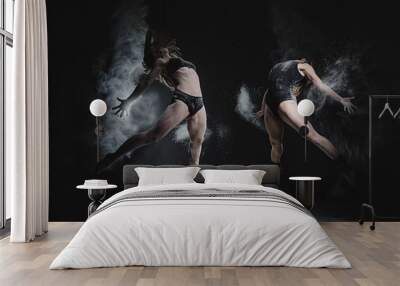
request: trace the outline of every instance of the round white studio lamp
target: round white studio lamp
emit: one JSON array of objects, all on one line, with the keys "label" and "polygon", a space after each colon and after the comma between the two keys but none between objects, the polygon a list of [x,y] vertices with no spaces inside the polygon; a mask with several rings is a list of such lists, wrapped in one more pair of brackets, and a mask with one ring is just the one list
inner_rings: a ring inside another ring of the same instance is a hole
[{"label": "round white studio lamp", "polygon": [[107,105],[106,104],[103,100],[99,99],[94,99],[90,104],[89,108],[92,115],[95,116],[96,120],[96,134],[97,138],[96,142],[97,144],[96,148],[97,152],[97,161],[98,163],[100,159],[99,140],[100,131],[99,128],[99,122],[98,118],[102,116],[106,113],[107,109]]},{"label": "round white studio lamp", "polygon": [[308,122],[308,117],[312,115],[313,114],[315,110],[315,106],[313,102],[312,101],[308,99],[303,99],[305,100],[301,100],[298,104],[298,113],[304,117],[304,125],[300,128],[299,132],[304,138],[304,160],[306,163],[307,159],[307,135],[309,131],[308,126],[307,128]]},{"label": "round white studio lamp", "polygon": [[107,106],[105,102],[103,100],[99,99],[95,99],[90,103],[90,107],[89,108],[92,115],[96,117],[100,117],[104,115],[105,114],[107,110]]},{"label": "round white studio lamp", "polygon": [[298,104],[298,110],[299,114],[305,117],[311,116],[314,113],[315,109],[314,103],[311,100],[307,99],[303,99],[305,100],[301,100]]}]

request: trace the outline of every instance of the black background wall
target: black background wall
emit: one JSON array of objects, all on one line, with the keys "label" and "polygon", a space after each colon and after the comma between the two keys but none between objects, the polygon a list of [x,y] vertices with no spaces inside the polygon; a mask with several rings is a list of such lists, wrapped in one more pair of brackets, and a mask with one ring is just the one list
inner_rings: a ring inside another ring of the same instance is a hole
[{"label": "black background wall", "polygon": [[[323,105],[311,120],[320,132],[328,137],[337,145],[343,160],[331,161],[311,144],[308,164],[303,163],[302,139],[289,128],[285,128],[285,151],[281,165],[284,190],[291,192],[292,187],[287,178],[291,175],[311,174],[323,177],[322,183],[318,185],[316,215],[326,218],[354,218],[367,194],[368,94],[397,94],[400,63],[398,37],[399,17],[392,1],[271,1],[144,1],[147,12],[147,24],[151,27],[167,29],[175,35],[185,57],[196,64],[201,81],[211,134],[205,143],[201,163],[216,164],[261,164],[270,162],[269,152],[270,148],[265,132],[246,120],[236,111],[240,89],[244,85],[248,87],[252,102],[259,105],[266,82],[267,73],[274,63],[287,59],[307,57],[320,75],[332,80],[331,84],[342,96],[354,96],[358,111],[350,116],[344,113],[339,105],[329,101]],[[85,220],[88,201],[86,192],[75,190],[75,186],[94,176],[96,161],[95,122],[88,109],[92,99],[107,97],[105,93],[98,93],[99,74],[108,68],[115,52],[115,36],[120,25],[119,18],[135,1],[94,1],[47,1],[49,44],[50,106],[50,219],[66,221]],[[164,164],[186,164],[188,160],[187,145],[174,142],[170,135],[158,143],[139,150],[132,159],[131,163]],[[118,169],[108,177],[110,182],[121,184],[122,171]],[[340,78],[339,84],[334,78]]]}]

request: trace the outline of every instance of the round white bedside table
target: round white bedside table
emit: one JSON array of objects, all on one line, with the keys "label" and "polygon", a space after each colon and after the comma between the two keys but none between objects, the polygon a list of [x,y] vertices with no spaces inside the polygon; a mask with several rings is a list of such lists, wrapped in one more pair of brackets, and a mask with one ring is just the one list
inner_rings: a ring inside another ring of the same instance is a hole
[{"label": "round white bedside table", "polygon": [[296,183],[296,199],[298,199],[307,209],[311,210],[314,206],[314,186],[316,181],[319,181],[323,179],[319,177],[299,176],[295,176],[297,177],[289,177],[289,180],[297,182]]},{"label": "round white bedside table", "polygon": [[117,188],[117,185],[108,184],[108,185],[101,186],[83,185],[79,185],[75,187],[78,189],[86,189],[88,192],[88,197],[90,198],[91,202],[88,207],[88,217],[98,208],[103,201],[106,195],[106,191],[110,189],[114,189]]}]

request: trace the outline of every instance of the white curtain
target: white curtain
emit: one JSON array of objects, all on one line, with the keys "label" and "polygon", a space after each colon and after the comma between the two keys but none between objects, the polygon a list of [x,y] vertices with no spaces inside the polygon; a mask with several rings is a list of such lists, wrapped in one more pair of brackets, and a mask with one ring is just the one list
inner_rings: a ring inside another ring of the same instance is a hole
[{"label": "white curtain", "polygon": [[47,47],[47,28],[45,0],[16,0],[15,5],[14,40],[14,90],[10,97],[6,98],[6,186],[11,188],[11,233],[10,242],[26,242],[30,241],[46,232],[48,228],[48,149],[48,70]]}]

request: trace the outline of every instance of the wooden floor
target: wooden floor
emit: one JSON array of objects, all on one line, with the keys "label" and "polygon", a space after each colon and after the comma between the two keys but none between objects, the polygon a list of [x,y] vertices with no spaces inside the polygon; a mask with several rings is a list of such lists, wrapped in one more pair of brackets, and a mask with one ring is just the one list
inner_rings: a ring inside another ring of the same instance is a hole
[{"label": "wooden floor", "polygon": [[385,286],[400,285],[400,223],[387,222],[378,224],[375,233],[369,230],[368,225],[360,226],[356,223],[346,222],[330,222],[322,224],[324,228],[351,262],[354,268],[348,270],[332,269],[311,269],[280,267],[137,267],[109,268],[78,270],[48,270],[48,266],[81,226],[81,223],[50,223],[50,229],[48,234],[32,243],[24,244],[10,244],[7,238],[0,241],[0,286],[35,285],[69,286],[82,285],[138,285],[142,286],[159,285],[175,286],[184,285],[253,285],[257,286],[266,285],[363,285],[380,285]]}]

